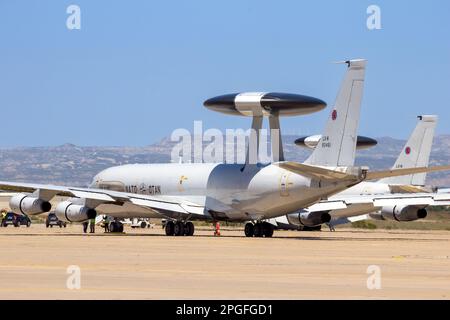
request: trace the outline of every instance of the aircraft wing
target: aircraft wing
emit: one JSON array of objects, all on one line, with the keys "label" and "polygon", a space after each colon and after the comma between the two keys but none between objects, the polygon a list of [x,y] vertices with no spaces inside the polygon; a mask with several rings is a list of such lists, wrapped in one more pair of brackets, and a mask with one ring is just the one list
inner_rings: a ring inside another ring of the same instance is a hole
[{"label": "aircraft wing", "polygon": [[88,188],[83,188],[60,186],[38,184],[0,181],[0,190],[15,192],[24,192],[28,193],[39,192],[41,199],[50,200],[56,196],[72,197],[95,200],[101,203],[117,204],[119,205],[125,202],[129,202],[136,205],[150,208],[163,216],[169,213],[176,213],[189,215],[192,214],[199,214],[203,215],[204,209],[203,205],[195,203],[173,196],[150,195],[129,193],[104,189]]},{"label": "aircraft wing", "polygon": [[337,195],[332,197],[328,200],[324,200],[306,209],[311,212],[318,211],[328,211],[333,219],[340,218],[347,218],[376,211],[380,209],[384,206],[393,206],[397,205],[412,206],[443,206],[450,205],[450,193],[446,194],[434,193],[416,193],[412,194],[391,194],[369,195],[347,196],[341,196]]},{"label": "aircraft wing", "polygon": [[370,220],[370,216],[367,214],[362,214],[364,215],[360,215],[351,217],[345,217],[339,218],[332,220],[332,225],[335,226],[345,224],[352,223],[365,220]]}]

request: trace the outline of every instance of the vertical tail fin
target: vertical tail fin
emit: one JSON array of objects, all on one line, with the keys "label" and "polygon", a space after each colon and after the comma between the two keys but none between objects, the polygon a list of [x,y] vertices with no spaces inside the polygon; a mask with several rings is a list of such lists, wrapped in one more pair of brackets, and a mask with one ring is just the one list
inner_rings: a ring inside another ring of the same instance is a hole
[{"label": "vertical tail fin", "polygon": [[363,93],[365,74],[366,60],[352,60],[346,61],[348,69],[336,99],[335,106],[326,125],[325,130],[320,141],[310,157],[306,160],[306,164],[335,167],[340,166],[354,166],[355,156],[358,124],[359,123],[360,109]]},{"label": "vertical tail fin", "polygon": [[[433,139],[438,117],[434,115],[417,116],[419,120],[415,128],[410,137],[396,161],[393,169],[402,168],[427,167],[429,162]],[[426,173],[421,173],[409,175],[382,179],[379,182],[390,184],[415,185],[420,186],[425,185]]]}]

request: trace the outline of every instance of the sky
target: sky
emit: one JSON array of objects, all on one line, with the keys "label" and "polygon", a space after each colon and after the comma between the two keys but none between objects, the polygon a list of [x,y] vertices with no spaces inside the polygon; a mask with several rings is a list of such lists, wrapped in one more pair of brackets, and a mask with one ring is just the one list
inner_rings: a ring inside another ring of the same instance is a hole
[{"label": "sky", "polygon": [[[290,1],[238,0],[217,1],[205,0],[177,1],[0,0],[0,88],[1,132],[0,147],[25,146],[51,146],[69,143],[85,146],[143,146],[157,142],[177,128],[192,130],[194,120],[202,120],[204,128],[249,128],[250,119],[215,113],[203,107],[203,101],[213,96],[235,92],[258,91],[299,93],[320,98],[328,103],[328,109],[315,114],[281,120],[283,133],[299,135],[321,133],[345,71],[345,67],[331,62],[354,58],[368,59],[365,89],[361,113],[360,134],[374,137],[388,136],[405,139],[414,127],[418,114],[437,114],[440,118],[437,134],[450,134],[450,0],[417,1],[345,0]],[[81,29],[69,30],[66,25],[68,5],[76,4],[81,10]],[[374,4],[381,9],[381,30],[367,29],[367,7]]]}]

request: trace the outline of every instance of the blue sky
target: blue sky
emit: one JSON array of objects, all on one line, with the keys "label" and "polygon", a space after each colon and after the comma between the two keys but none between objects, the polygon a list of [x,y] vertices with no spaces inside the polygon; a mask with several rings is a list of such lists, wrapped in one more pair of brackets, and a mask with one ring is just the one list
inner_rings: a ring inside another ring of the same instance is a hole
[{"label": "blue sky", "polygon": [[[450,4],[449,0],[415,1],[344,0],[338,1],[230,1],[87,1],[83,0],[61,1],[34,1],[0,0],[0,67],[1,147],[57,145],[69,142],[79,145],[149,145],[168,135],[176,128],[193,129],[193,120],[203,120],[206,128],[247,128],[251,120],[210,112],[201,105],[204,100],[215,95],[244,91],[278,91],[312,95],[333,104],[345,67],[330,62],[350,58],[364,58],[369,59],[359,133],[375,137],[386,136],[406,138],[414,126],[417,114],[438,114],[440,118],[437,133],[450,133],[448,122],[450,118]],[[282,120],[283,132],[294,134],[321,133],[328,110],[313,115]],[[382,30],[369,31],[366,26],[366,8],[374,3],[381,8]],[[72,3],[81,7],[81,30],[67,30],[66,25],[66,9]]]}]

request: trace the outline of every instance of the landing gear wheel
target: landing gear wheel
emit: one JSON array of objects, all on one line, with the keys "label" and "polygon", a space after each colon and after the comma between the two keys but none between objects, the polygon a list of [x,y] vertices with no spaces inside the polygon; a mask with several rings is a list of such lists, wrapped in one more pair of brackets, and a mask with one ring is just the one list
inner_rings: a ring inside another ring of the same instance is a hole
[{"label": "landing gear wheel", "polygon": [[174,234],[174,229],[175,225],[173,221],[167,221],[165,225],[165,234],[168,236],[173,236]]},{"label": "landing gear wheel", "polygon": [[268,223],[264,223],[262,224],[263,228],[263,233],[265,237],[269,238],[273,236],[274,230],[274,226],[272,224]]},{"label": "landing gear wheel", "polygon": [[147,222],[143,221],[141,223],[141,228],[145,228],[146,227],[146,223]]},{"label": "landing gear wheel", "polygon": [[254,237],[263,237],[263,228],[261,223],[257,223],[256,225],[255,223],[254,230]]},{"label": "landing gear wheel", "polygon": [[194,229],[194,224],[191,222],[187,222],[184,226],[184,232],[186,236],[192,236],[194,235],[195,227]]},{"label": "landing gear wheel", "polygon": [[244,232],[246,237],[253,237],[254,235],[254,224],[249,222],[245,224]]},{"label": "landing gear wheel", "polygon": [[117,232],[117,226],[115,222],[110,222],[109,229],[111,233]]},{"label": "landing gear wheel", "polygon": [[176,222],[174,228],[174,232],[175,236],[183,236],[184,234],[184,224],[181,222]]},{"label": "landing gear wheel", "polygon": [[124,228],[123,224],[119,222],[114,221],[112,222],[111,222],[109,227],[110,233],[122,233],[124,229]]}]

